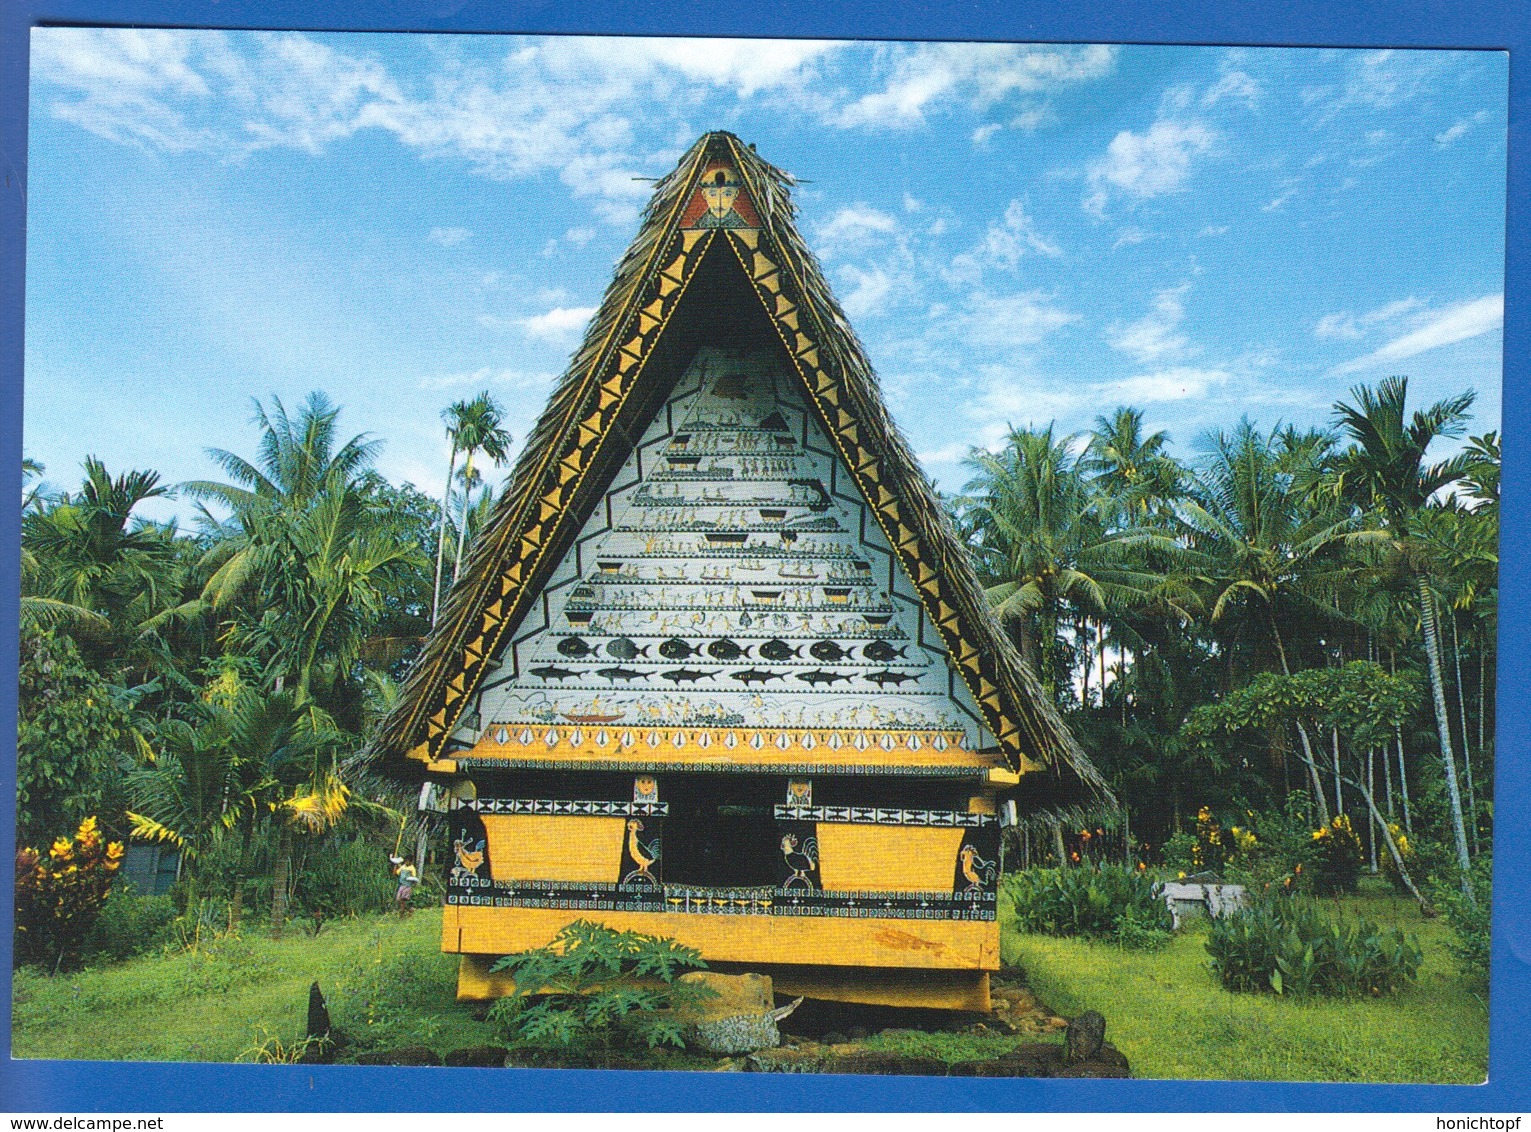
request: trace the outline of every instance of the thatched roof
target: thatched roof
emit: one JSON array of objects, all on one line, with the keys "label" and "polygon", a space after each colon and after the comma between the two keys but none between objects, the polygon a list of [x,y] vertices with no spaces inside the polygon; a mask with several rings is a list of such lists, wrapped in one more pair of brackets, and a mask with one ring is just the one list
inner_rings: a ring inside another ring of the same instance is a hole
[{"label": "thatched roof", "polygon": [[[1110,793],[988,607],[964,548],[902,434],[887,413],[865,352],[796,227],[790,175],[768,164],[731,133],[704,134],[661,181],[574,358],[537,423],[483,534],[478,538],[400,697],[371,746],[382,766],[403,770],[402,758],[439,758],[500,647],[537,593],[664,393],[665,351],[684,350],[681,331],[665,338],[671,319],[704,257],[739,265],[801,377],[810,402],[851,469],[1000,747],[997,754],[1012,770],[1026,770],[1020,794],[1026,809],[1062,814],[1081,806],[1095,810],[1112,802]],[[743,231],[682,229],[682,213],[697,191],[702,171],[721,162],[736,170],[761,224]]]}]

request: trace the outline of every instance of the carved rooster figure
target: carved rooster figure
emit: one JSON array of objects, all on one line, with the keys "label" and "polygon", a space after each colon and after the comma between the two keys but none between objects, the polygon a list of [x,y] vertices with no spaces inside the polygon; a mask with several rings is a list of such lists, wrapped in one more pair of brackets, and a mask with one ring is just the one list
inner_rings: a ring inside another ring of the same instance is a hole
[{"label": "carved rooster figure", "polygon": [[660,888],[660,883],[650,870],[652,865],[660,858],[660,844],[657,838],[646,845],[641,842],[638,835],[645,828],[641,820],[634,818],[628,820],[626,827],[628,832],[628,852],[637,867],[624,876],[621,883],[626,885],[641,881]]},{"label": "carved rooster figure", "polygon": [[986,884],[994,882],[994,862],[983,859],[973,845],[964,845],[960,851],[959,858],[961,871],[968,884],[964,892],[969,894],[981,892]]},{"label": "carved rooster figure", "polygon": [[818,848],[816,838],[810,837],[803,843],[800,852],[798,838],[793,834],[787,834],[782,838],[781,847],[785,862],[792,875],[781,885],[783,890],[789,889],[799,882],[804,889],[811,891],[816,887],[808,874],[818,866],[817,856]]},{"label": "carved rooster figure", "polygon": [[454,879],[469,876],[476,876],[485,858],[484,842],[479,840],[475,849],[469,849],[462,838],[454,839],[453,848],[456,862],[452,871]]}]

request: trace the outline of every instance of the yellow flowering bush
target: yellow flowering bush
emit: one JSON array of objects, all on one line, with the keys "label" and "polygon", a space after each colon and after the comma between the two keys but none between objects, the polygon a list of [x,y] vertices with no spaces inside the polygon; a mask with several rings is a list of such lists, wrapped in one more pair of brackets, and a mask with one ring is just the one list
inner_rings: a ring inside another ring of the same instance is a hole
[{"label": "yellow flowering bush", "polygon": [[1361,843],[1351,825],[1348,815],[1339,814],[1327,825],[1311,832],[1313,852],[1308,880],[1314,893],[1320,895],[1355,892],[1359,880],[1362,856]]},{"label": "yellow flowering bush", "polygon": [[104,840],[95,817],[84,818],[72,838],[58,838],[45,856],[37,849],[22,847],[16,854],[15,916],[17,957],[22,961],[45,962],[56,968],[77,960],[85,938],[99,916],[124,854],[123,844]]},{"label": "yellow flowering bush", "polygon": [[[1412,863],[1416,855],[1415,848],[1410,838],[1398,823],[1390,822],[1388,828],[1406,867],[1413,871]],[[1402,893],[1407,891],[1391,854],[1379,845],[1379,862],[1382,873],[1389,880],[1396,890]]]}]

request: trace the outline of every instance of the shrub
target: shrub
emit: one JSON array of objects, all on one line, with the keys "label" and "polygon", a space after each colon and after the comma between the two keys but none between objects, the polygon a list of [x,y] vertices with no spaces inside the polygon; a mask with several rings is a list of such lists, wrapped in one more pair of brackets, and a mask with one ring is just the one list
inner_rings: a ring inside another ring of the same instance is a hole
[{"label": "shrub", "polygon": [[175,938],[174,925],[178,913],[171,895],[141,895],[128,885],[118,885],[111,890],[102,907],[101,914],[85,939],[84,950],[86,957],[121,960],[152,951],[158,951]]},{"label": "shrub", "polygon": [[682,1026],[673,1009],[704,997],[708,991],[674,981],[686,970],[706,967],[699,952],[666,938],[612,930],[587,920],[566,925],[548,946],[503,957],[491,969],[511,974],[517,988],[513,994],[498,1000],[488,1014],[511,1045],[545,1048],[609,1048],[628,1045],[650,1048],[663,1045],[683,1046]]},{"label": "shrub", "polygon": [[1224,831],[1213,815],[1209,807],[1203,805],[1198,812],[1196,830],[1191,851],[1193,872],[1211,871],[1220,872],[1227,856]]},{"label": "shrub", "polygon": [[1162,849],[1164,864],[1170,871],[1187,874],[1196,871],[1194,855],[1196,840],[1193,835],[1181,831],[1173,834],[1165,843]]},{"label": "shrub", "polygon": [[1396,991],[1416,977],[1423,957],[1416,940],[1395,928],[1383,929],[1368,919],[1333,920],[1308,901],[1277,891],[1236,913],[1212,921],[1206,948],[1212,958],[1212,967],[1225,989],[1238,992],[1270,992],[1280,995],[1380,995]]},{"label": "shrub", "polygon": [[1108,865],[1058,870],[1032,870],[1013,874],[1007,885],[1014,902],[1017,924],[1022,930],[1057,936],[1080,936],[1115,939],[1124,946],[1156,946],[1164,941],[1151,933],[1169,931],[1173,921],[1169,910],[1156,891],[1156,884],[1142,872]]},{"label": "shrub", "polygon": [[1453,932],[1456,940],[1447,947],[1466,973],[1487,980],[1490,961],[1490,934],[1492,857],[1484,854],[1472,862],[1469,878],[1476,902],[1468,902],[1460,884],[1460,873],[1455,870],[1431,877],[1431,899]]},{"label": "shrub", "polygon": [[20,961],[49,963],[54,969],[78,963],[85,939],[99,917],[124,853],[122,843],[104,841],[94,817],[83,819],[74,837],[56,839],[45,858],[37,849],[23,847],[17,851],[15,900],[16,956]]},{"label": "shrub", "polygon": [[1308,873],[1309,884],[1314,894],[1324,896],[1356,892],[1360,876],[1362,857],[1361,843],[1351,827],[1348,815],[1340,814],[1326,826],[1312,832],[1311,837],[1314,851]]},{"label": "shrub", "polygon": [[388,850],[373,844],[363,837],[333,837],[323,841],[309,853],[297,878],[294,900],[302,914],[317,922],[393,910],[398,883],[388,864]]}]

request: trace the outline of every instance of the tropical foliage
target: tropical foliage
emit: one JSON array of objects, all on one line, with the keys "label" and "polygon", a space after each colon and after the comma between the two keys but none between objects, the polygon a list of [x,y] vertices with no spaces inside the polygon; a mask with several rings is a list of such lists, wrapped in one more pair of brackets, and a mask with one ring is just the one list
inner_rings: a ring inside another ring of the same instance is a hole
[{"label": "tropical foliage", "polygon": [[[376,892],[391,888],[386,857],[404,844],[399,799],[349,766],[431,622],[433,550],[439,545],[464,553],[464,520],[409,484],[391,485],[373,467],[382,441],[341,431],[341,409],[316,392],[293,412],[278,399],[254,406],[252,454],[221,448],[207,452],[223,478],[167,486],[153,471],[114,472],[87,456],[79,490],[53,490],[34,461],[24,467],[22,647],[18,799],[20,841],[47,845],[92,814],[113,838],[160,844],[180,858],[174,903],[199,939],[204,926],[238,932],[251,893],[269,901],[272,930],[280,934],[294,907],[315,921],[377,906]],[[454,443],[469,458],[504,458],[510,438],[498,424],[499,409],[486,394],[469,403]],[[155,522],[144,511],[180,507],[180,521]],[[121,901],[115,918],[130,924],[145,910]],[[343,877],[306,863],[322,859],[358,875]],[[115,930],[103,953],[127,954]]]},{"label": "tropical foliage", "polygon": [[[1330,429],[1264,428],[1247,419],[1196,438],[1194,452],[1178,459],[1167,434],[1148,430],[1141,411],[1127,407],[1099,418],[1089,434],[1059,438],[1051,427],[1014,429],[993,449],[973,449],[965,491],[947,501],[997,612],[1019,650],[1126,806],[1116,821],[1112,858],[1226,871],[1254,867],[1314,887],[1315,846],[1299,849],[1286,833],[1357,845],[1360,870],[1386,871],[1425,906],[1444,881],[1470,906],[1479,899],[1469,868],[1491,840],[1500,445],[1497,432],[1466,438],[1474,396],[1469,391],[1415,410],[1404,377],[1357,387],[1334,405]],[[1017,834],[1023,862],[1100,861],[1104,843],[1063,828]],[[1259,843],[1237,864],[1230,830],[1281,829],[1280,845]],[[1300,816],[1293,828],[1288,802],[1295,795]]]},{"label": "tropical foliage", "polygon": [[1417,941],[1395,928],[1383,928],[1365,918],[1333,919],[1310,901],[1277,890],[1248,908],[1213,920],[1205,948],[1212,957],[1212,968],[1225,988],[1232,991],[1274,993],[1280,995],[1380,996],[1394,993],[1415,979],[1423,958]]},{"label": "tropical foliage", "polygon": [[582,919],[563,928],[548,946],[500,958],[491,969],[513,979],[514,992],[497,1000],[489,1015],[513,1046],[595,1049],[623,1046],[683,1046],[683,1027],[675,1008],[701,1001],[706,991],[677,979],[685,972],[706,967],[699,952],[666,938],[616,931]]}]

